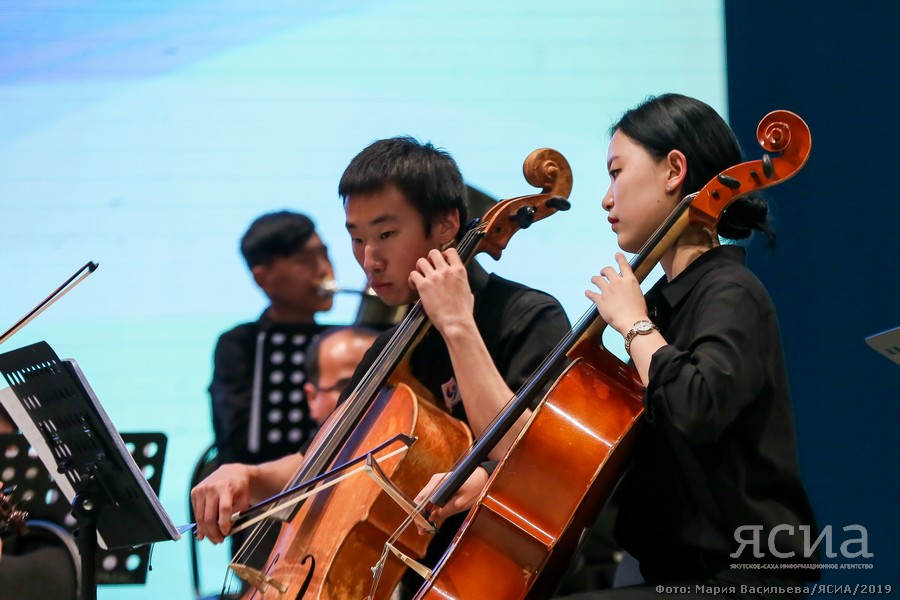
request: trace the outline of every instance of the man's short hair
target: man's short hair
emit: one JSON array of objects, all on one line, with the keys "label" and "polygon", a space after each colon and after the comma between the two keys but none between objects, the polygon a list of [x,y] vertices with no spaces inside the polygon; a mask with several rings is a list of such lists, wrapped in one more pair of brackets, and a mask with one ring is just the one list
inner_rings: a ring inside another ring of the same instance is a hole
[{"label": "man's short hair", "polygon": [[348,325],[346,326],[336,326],[327,328],[312,341],[307,349],[306,356],[306,372],[307,378],[313,385],[318,386],[320,375],[320,362],[319,357],[321,344],[327,339],[341,332],[351,332],[355,337],[368,338],[373,340],[380,334],[377,330],[361,325]]},{"label": "man's short hair", "polygon": [[359,153],[350,163],[341,177],[338,191],[344,202],[352,195],[378,192],[390,184],[395,185],[410,203],[414,205],[423,218],[426,235],[430,235],[430,228],[435,219],[455,210],[459,212],[460,230],[464,229],[467,217],[466,202],[466,188],[456,162],[445,150],[436,148],[430,143],[422,143],[411,137],[404,136],[376,141]]},{"label": "man's short hair", "polygon": [[267,265],[277,258],[289,256],[300,250],[315,232],[315,226],[312,220],[304,214],[288,211],[281,211],[265,214],[255,219],[241,239],[240,248],[241,252],[249,268],[261,265]]}]

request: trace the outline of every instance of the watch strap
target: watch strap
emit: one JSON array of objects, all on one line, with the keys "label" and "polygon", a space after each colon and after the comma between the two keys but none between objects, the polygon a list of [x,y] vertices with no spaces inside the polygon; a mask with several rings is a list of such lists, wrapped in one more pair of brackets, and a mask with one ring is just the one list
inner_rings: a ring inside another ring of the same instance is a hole
[{"label": "watch strap", "polygon": [[630,348],[632,342],[637,335],[645,335],[650,333],[655,330],[658,331],[659,329],[655,324],[648,320],[644,319],[640,319],[634,323],[630,330],[626,334],[624,340],[626,353],[631,356]]}]

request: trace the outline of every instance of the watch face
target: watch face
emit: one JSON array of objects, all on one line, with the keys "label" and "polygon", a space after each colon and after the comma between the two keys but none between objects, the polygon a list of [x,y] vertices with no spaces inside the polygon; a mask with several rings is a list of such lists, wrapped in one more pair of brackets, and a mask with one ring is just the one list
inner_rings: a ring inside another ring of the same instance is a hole
[{"label": "watch face", "polygon": [[653,328],[652,323],[648,321],[640,321],[634,324],[634,329],[639,333],[646,333],[650,332]]}]

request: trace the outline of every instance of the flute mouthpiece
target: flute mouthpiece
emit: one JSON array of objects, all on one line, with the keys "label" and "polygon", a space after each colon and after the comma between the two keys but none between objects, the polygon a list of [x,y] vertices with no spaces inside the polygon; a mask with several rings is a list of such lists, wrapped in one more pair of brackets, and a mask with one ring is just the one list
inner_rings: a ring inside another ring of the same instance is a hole
[{"label": "flute mouthpiece", "polygon": [[333,296],[339,292],[342,291],[339,286],[335,279],[323,279],[318,285],[318,294],[322,297],[326,297]]}]

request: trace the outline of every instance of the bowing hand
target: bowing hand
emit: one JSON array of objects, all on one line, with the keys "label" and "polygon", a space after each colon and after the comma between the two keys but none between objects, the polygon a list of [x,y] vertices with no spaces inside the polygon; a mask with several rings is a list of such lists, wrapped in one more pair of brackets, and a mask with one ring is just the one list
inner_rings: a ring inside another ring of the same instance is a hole
[{"label": "bowing hand", "polygon": [[244,510],[249,506],[249,471],[247,465],[237,464],[225,464],[191,490],[190,496],[197,522],[197,539],[201,541],[206,537],[216,544],[221,543],[230,532],[232,524],[231,517],[236,512]]},{"label": "bowing hand", "polygon": [[[433,507],[427,517],[437,528],[448,518],[453,515],[471,509],[486,486],[489,477],[487,471],[482,467],[478,467],[460,488],[443,507]],[[432,476],[430,480],[415,498],[415,503],[418,507],[429,500],[434,490],[446,477],[447,473],[440,473]],[[417,524],[419,535],[426,534]]]}]

